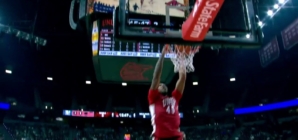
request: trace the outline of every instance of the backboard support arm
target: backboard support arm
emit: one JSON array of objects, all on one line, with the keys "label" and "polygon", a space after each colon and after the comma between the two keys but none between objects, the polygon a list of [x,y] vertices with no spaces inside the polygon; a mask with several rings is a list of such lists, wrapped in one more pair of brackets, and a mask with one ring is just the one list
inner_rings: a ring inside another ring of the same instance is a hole
[{"label": "backboard support arm", "polygon": [[[251,34],[251,38],[242,37],[238,38],[232,38],[228,36],[212,36],[211,34],[207,34],[203,42],[192,42],[190,43],[202,46],[213,46],[215,45],[228,48],[259,48],[262,42],[262,33],[261,28],[254,24],[256,22],[253,22],[252,27],[248,32],[237,32],[240,34],[250,33]],[[114,22],[118,22],[119,26],[120,27],[118,32],[119,36],[124,36],[127,38],[135,38],[146,39],[150,38],[150,40],[156,40],[161,39],[166,40],[165,38],[169,39],[170,43],[175,39],[181,39],[182,41],[182,36],[181,32],[177,31],[171,31],[167,30],[167,34],[152,34],[140,32],[136,32],[130,29],[131,27],[128,26],[126,22],[127,21],[126,12],[126,0],[119,0],[119,7],[118,13],[116,9],[115,12],[117,13],[113,13],[118,15],[118,21],[114,21]],[[248,22],[255,21],[253,19],[251,10],[254,10],[254,5],[252,0],[246,0],[246,5],[245,3],[246,9],[243,11],[248,12],[246,16]],[[166,14],[165,19],[167,27],[169,24],[170,26],[170,8],[180,9],[184,10],[190,8],[188,7],[181,7],[167,6],[166,9]],[[220,33],[222,31],[215,31]]]}]

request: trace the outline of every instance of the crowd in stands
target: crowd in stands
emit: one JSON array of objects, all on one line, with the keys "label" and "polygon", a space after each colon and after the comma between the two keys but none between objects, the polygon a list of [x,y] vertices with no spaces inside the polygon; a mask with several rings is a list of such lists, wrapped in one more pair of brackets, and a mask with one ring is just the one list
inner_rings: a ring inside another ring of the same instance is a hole
[{"label": "crowd in stands", "polygon": [[[8,121],[10,122],[4,122],[7,132],[9,132],[15,140],[129,140],[129,136],[124,134],[130,134],[130,140],[148,140],[150,135],[150,129],[146,129],[148,130],[137,128],[138,129],[128,128],[120,128],[115,129],[109,128],[97,128],[93,127],[81,129],[72,128],[65,124],[52,124],[32,122]],[[225,125],[219,125],[200,127],[182,127],[181,130],[185,132],[188,140],[297,140],[297,127],[293,127],[293,125],[297,125],[297,121],[290,121],[291,125],[288,123],[282,123],[277,126],[273,126],[267,127],[270,125],[265,123],[260,123],[256,124],[250,123],[249,125],[245,124],[237,127],[233,124]]]},{"label": "crowd in stands", "polygon": [[4,127],[7,129],[8,133],[10,133],[15,140],[67,140],[67,138],[69,135],[68,127],[65,125],[55,125],[39,123],[25,122],[10,122],[8,123],[4,123]]}]

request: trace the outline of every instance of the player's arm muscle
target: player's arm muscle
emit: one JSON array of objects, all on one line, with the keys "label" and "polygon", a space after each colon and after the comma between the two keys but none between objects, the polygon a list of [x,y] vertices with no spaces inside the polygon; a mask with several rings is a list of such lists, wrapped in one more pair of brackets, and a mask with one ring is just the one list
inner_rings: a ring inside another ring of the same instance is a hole
[{"label": "player's arm muscle", "polygon": [[163,49],[162,53],[156,64],[153,75],[153,77],[150,89],[157,89],[160,83],[161,73],[162,75],[163,63],[165,55],[165,50]]},{"label": "player's arm muscle", "polygon": [[175,90],[179,91],[179,93],[183,94],[184,88],[185,88],[186,76],[186,72],[184,68],[182,69],[180,69],[179,72],[179,78],[176,84]]}]

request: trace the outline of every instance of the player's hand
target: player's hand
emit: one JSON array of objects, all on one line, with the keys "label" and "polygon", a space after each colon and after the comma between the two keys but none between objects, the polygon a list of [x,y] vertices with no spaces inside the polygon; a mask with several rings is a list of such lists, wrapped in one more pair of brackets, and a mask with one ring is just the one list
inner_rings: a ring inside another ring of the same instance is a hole
[{"label": "player's hand", "polygon": [[185,62],[181,62],[179,68],[179,73],[183,74],[186,73],[186,62],[184,61]]},{"label": "player's hand", "polygon": [[169,52],[169,45],[166,45],[163,47],[162,54],[165,54]]}]

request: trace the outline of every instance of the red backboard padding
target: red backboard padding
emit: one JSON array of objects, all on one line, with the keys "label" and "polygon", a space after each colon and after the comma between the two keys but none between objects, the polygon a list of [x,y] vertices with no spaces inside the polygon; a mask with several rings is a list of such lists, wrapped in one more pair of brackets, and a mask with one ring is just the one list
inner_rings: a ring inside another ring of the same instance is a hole
[{"label": "red backboard padding", "polygon": [[208,32],[210,27],[224,2],[224,0],[197,0],[194,6],[193,10],[187,19],[183,24],[182,27],[182,36],[184,40],[193,41],[200,41],[204,40],[205,37]]}]

